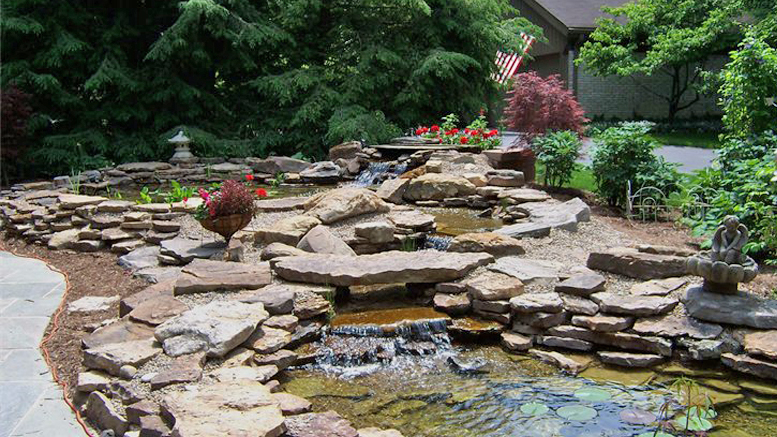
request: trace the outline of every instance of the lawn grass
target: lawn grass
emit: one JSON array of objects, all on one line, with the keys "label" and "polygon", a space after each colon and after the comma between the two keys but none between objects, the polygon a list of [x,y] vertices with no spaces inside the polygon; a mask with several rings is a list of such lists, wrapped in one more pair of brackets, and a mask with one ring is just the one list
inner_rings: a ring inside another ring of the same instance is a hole
[{"label": "lawn grass", "polygon": [[[570,188],[592,192],[595,191],[596,185],[594,176],[589,167],[579,163],[575,163],[575,169],[572,174],[571,180],[562,187]],[[545,167],[538,162],[535,167],[536,173],[536,182],[540,183],[544,182],[544,177]]]},{"label": "lawn grass", "polygon": [[716,149],[720,147],[720,142],[718,138],[718,133],[712,132],[671,132],[667,133],[657,133],[651,134],[652,137],[662,144],[667,145],[705,148],[706,149]]}]

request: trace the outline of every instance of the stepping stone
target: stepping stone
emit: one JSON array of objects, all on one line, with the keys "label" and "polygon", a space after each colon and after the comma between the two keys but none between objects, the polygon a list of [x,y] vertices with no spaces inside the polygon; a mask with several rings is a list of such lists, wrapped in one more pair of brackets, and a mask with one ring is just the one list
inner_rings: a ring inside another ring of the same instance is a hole
[{"label": "stepping stone", "polygon": [[193,386],[186,386],[180,391],[171,392],[163,398],[162,405],[164,412],[175,420],[176,435],[187,436],[209,436],[213,435],[228,436],[249,435],[259,437],[277,437],[284,433],[284,418],[281,410],[273,400],[270,390],[258,381],[242,380],[235,380],[208,384],[201,383]]},{"label": "stepping stone", "polygon": [[171,319],[156,327],[154,334],[157,340],[162,344],[166,354],[173,356],[177,356],[200,351],[205,351],[209,357],[222,357],[230,351],[245,341],[254,331],[258,325],[269,317],[262,304],[248,304],[235,301],[216,301],[193,308]]},{"label": "stepping stone", "polygon": [[134,321],[140,322],[154,326],[158,325],[180,314],[189,309],[187,305],[172,296],[158,296],[144,301],[141,303],[129,313],[129,318]]},{"label": "stepping stone", "polygon": [[91,349],[110,344],[121,343],[138,340],[151,339],[154,332],[153,328],[143,324],[133,322],[127,319],[122,319],[96,330],[83,338],[81,342],[84,349]]},{"label": "stepping stone", "polygon": [[161,352],[160,348],[154,345],[153,339],[149,339],[137,340],[120,343],[112,343],[84,350],[84,358],[83,363],[85,367],[92,369],[103,370],[115,376],[119,376],[121,367],[127,365],[137,368]]},{"label": "stepping stone", "polygon": [[73,210],[79,207],[90,205],[96,205],[108,200],[107,198],[99,196],[91,196],[71,194],[60,194],[58,198],[60,208],[68,210]]},{"label": "stepping stone", "polygon": [[540,202],[533,202],[523,203],[519,206],[528,213],[530,222],[511,225],[499,229],[495,232],[518,238],[522,236],[540,237],[548,235],[551,229],[560,229],[575,232],[580,221],[590,221],[590,208],[578,197],[565,202],[559,202],[551,200]]},{"label": "stepping stone", "polygon": [[648,296],[618,295],[614,293],[604,292],[600,292],[591,295],[591,299],[599,305],[602,312],[619,315],[634,316],[648,316],[664,314],[672,311],[679,302],[676,298]]},{"label": "stepping stone", "polygon": [[593,349],[593,343],[586,341],[574,338],[550,336],[543,335],[538,337],[538,343],[548,347],[574,350],[587,352]]},{"label": "stepping stone", "polygon": [[303,209],[305,203],[310,197],[290,197],[288,198],[273,199],[257,201],[255,203],[259,212],[278,212],[298,210]]},{"label": "stepping stone", "polygon": [[173,384],[195,382],[199,381],[202,377],[202,369],[205,363],[205,355],[202,351],[197,353],[190,354],[177,357],[170,368],[157,374],[151,379],[150,384],[152,390],[156,390]]},{"label": "stepping stone", "polygon": [[542,260],[535,260],[517,257],[504,257],[498,259],[493,265],[489,266],[489,270],[499,272],[519,279],[526,284],[534,282],[543,283],[551,283],[557,279],[563,268],[561,264],[555,262]]},{"label": "stepping stone", "polygon": [[484,232],[482,233],[468,233],[456,236],[451,242],[448,251],[451,252],[485,252],[497,257],[523,255],[525,251],[519,240],[511,237],[491,232]]},{"label": "stepping stone", "polygon": [[573,316],[571,320],[573,325],[580,326],[598,332],[613,332],[622,331],[631,327],[634,323],[634,319],[630,317],[621,317],[613,316],[598,315],[594,316]]},{"label": "stepping stone", "polygon": [[470,298],[484,301],[499,300],[506,300],[519,295],[524,291],[524,285],[520,280],[507,275],[495,272],[486,271],[476,276],[469,278],[462,282],[467,288]]},{"label": "stepping stone", "polygon": [[758,355],[773,360],[777,360],[777,330],[772,330],[770,331],[763,331],[746,334],[744,338],[744,347],[746,352],[750,355]]},{"label": "stepping stone", "polygon": [[510,306],[515,313],[520,313],[524,314],[540,312],[551,313],[560,313],[563,309],[563,302],[557,292],[546,293],[524,294],[510,299]]},{"label": "stepping stone", "polygon": [[196,258],[207,259],[221,251],[225,248],[225,243],[221,242],[211,241],[203,243],[203,240],[194,240],[181,237],[178,237],[173,239],[160,242],[160,254],[173,258],[178,261],[181,265],[187,264],[191,262]]},{"label": "stepping stone", "polygon": [[308,413],[297,415],[287,417],[285,422],[287,428],[286,437],[359,437],[358,433],[349,422],[334,411],[331,410],[323,413]]},{"label": "stepping stone", "polygon": [[105,311],[111,308],[111,306],[119,300],[119,296],[111,296],[107,297],[103,296],[86,296],[72,302],[68,306],[68,312],[96,312]]},{"label": "stepping stone", "polygon": [[704,321],[751,327],[759,329],[777,329],[777,300],[763,299],[745,292],[741,292],[736,295],[725,295],[703,291],[701,287],[690,287],[686,293],[683,302],[689,315],[693,317]]},{"label": "stepping stone", "polygon": [[580,362],[561,353],[552,351],[547,351],[536,349],[530,349],[529,351],[530,355],[541,361],[549,363],[569,372],[573,374],[578,374],[587,368],[590,364],[590,362]]},{"label": "stepping stone", "polygon": [[592,269],[600,270],[640,279],[656,279],[685,276],[686,272],[686,257],[654,254],[639,251],[638,249],[625,247],[618,247],[599,252],[591,252],[586,265]]},{"label": "stepping stone", "polygon": [[603,291],[605,287],[606,279],[602,276],[598,274],[585,274],[581,275],[574,275],[556,285],[555,290],[557,292],[562,292],[579,296],[587,297],[596,292]]},{"label": "stepping stone", "polygon": [[274,365],[253,366],[255,367],[244,366],[224,367],[216,369],[208,374],[209,379],[221,382],[236,381],[254,381],[264,383],[268,381],[278,373],[279,369]]},{"label": "stepping stone", "polygon": [[638,367],[636,368],[651,367],[664,361],[664,357],[660,355],[650,354],[644,354],[621,352],[600,351],[596,354],[600,361],[605,362],[603,363],[627,367]]},{"label": "stepping stone", "polygon": [[563,302],[563,309],[573,314],[594,315],[599,312],[599,306],[594,302],[586,298],[573,295],[569,295],[564,293],[560,293],[560,297]]},{"label": "stepping stone", "polygon": [[434,308],[449,315],[461,315],[467,313],[471,307],[470,297],[465,293],[456,294],[436,293],[433,299]]},{"label": "stepping stone", "polygon": [[268,263],[251,264],[231,262],[204,260],[198,259],[183,268],[174,288],[174,295],[222,290],[258,289],[272,282],[270,268]]},{"label": "stepping stone", "polygon": [[502,332],[501,335],[501,344],[506,348],[511,351],[525,351],[531,348],[533,345],[532,336],[527,336],[512,332]]},{"label": "stepping stone", "polygon": [[276,393],[272,394],[272,398],[277,404],[285,416],[290,416],[309,412],[312,408],[311,402],[301,397],[288,393]]},{"label": "stepping stone", "polygon": [[372,255],[348,256],[324,255],[314,254],[302,257],[283,257],[275,264],[274,270],[280,277],[291,281],[341,286],[364,285],[404,282],[423,283],[433,283],[451,281],[462,277],[477,267],[493,262],[492,255],[478,253],[454,253],[427,251],[406,252],[398,251],[390,251]]},{"label": "stepping stone", "polygon": [[660,317],[655,317],[638,320],[633,327],[634,332],[641,334],[654,335],[665,337],[673,337],[684,336],[697,339],[713,339],[719,336],[724,329],[719,325],[702,322],[690,317],[674,315],[667,315]]},{"label": "stepping stone", "polygon": [[664,296],[686,285],[688,281],[682,278],[668,278],[666,279],[656,279],[636,284],[631,287],[631,293],[635,295],[650,296]]},{"label": "stepping stone", "polygon": [[725,353],[721,355],[721,360],[723,364],[737,371],[754,375],[762,378],[773,379],[777,380],[777,363],[760,359],[745,355],[739,355],[731,353]]}]

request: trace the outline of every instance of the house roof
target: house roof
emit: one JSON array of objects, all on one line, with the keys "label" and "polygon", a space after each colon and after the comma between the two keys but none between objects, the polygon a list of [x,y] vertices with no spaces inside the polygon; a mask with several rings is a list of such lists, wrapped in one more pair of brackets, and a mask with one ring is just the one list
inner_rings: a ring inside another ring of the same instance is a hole
[{"label": "house roof", "polygon": [[596,18],[609,16],[600,10],[602,6],[620,6],[629,0],[534,0],[535,3],[546,11],[564,25],[568,30],[591,31],[596,28]]}]

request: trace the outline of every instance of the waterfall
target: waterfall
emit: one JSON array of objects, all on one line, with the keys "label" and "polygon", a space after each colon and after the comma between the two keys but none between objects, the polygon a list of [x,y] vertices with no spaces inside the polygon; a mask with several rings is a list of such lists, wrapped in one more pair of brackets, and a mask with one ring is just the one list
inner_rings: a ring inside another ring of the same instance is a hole
[{"label": "waterfall", "polygon": [[431,235],[427,235],[425,239],[425,249],[434,249],[438,251],[447,251],[452,241],[452,237],[439,235],[435,236]]},{"label": "waterfall", "polygon": [[405,172],[407,168],[407,164],[403,163],[399,164],[393,164],[390,162],[371,162],[367,168],[361,171],[352,184],[353,185],[359,187],[366,187],[382,183],[385,179],[393,179]]}]

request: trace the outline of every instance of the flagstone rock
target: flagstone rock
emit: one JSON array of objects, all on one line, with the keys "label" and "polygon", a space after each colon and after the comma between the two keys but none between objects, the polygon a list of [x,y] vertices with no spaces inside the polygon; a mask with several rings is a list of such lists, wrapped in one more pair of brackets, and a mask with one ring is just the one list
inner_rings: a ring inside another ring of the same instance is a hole
[{"label": "flagstone rock", "polygon": [[424,213],[417,211],[400,211],[396,212],[393,212],[388,215],[388,219],[398,228],[406,230],[407,233],[418,232],[425,232],[435,229],[435,218],[433,215]]},{"label": "flagstone rock", "polygon": [[475,253],[464,254],[428,251],[406,252],[398,251],[390,251],[372,255],[346,256],[313,254],[306,256],[280,258],[274,266],[275,272],[282,278],[292,281],[340,286],[365,285],[402,282],[433,283],[451,281],[462,277],[475,268],[493,262],[493,257],[487,254]]},{"label": "flagstone rock", "polygon": [[129,318],[132,320],[154,326],[158,325],[188,310],[188,306],[179,300],[171,296],[158,296],[144,301],[136,306],[129,314]]},{"label": "flagstone rock", "polygon": [[519,188],[515,189],[502,190],[497,195],[497,199],[510,199],[517,204],[520,204],[530,202],[541,202],[552,199],[551,196],[546,192],[539,190],[528,188]]},{"label": "flagstone rock", "polygon": [[325,224],[331,224],[349,218],[366,214],[388,212],[390,209],[389,205],[381,200],[376,194],[369,190],[361,188],[340,188],[320,193],[310,198],[305,204],[305,209],[307,214],[317,218]]},{"label": "flagstone rock", "polygon": [[690,287],[686,293],[683,299],[688,314],[693,317],[704,321],[751,327],[758,329],[777,329],[777,300],[763,299],[745,292],[740,292],[735,295],[728,295],[706,292],[700,287]]},{"label": "flagstone rock", "polygon": [[291,341],[292,336],[290,332],[280,329],[261,326],[254,331],[244,344],[246,346],[262,354],[271,354],[287,346]]},{"label": "flagstone rock", "polygon": [[123,319],[98,329],[86,336],[82,338],[81,342],[83,347],[87,349],[91,349],[110,344],[139,340],[149,339],[153,338],[153,328],[143,324],[133,322],[127,319]]},{"label": "flagstone rock", "polygon": [[153,339],[147,339],[107,344],[84,350],[84,366],[90,369],[94,369],[103,370],[115,376],[119,376],[120,368],[125,365],[130,365],[136,368],[148,361],[161,352],[161,349],[155,345]]},{"label": "flagstone rock", "polygon": [[368,222],[366,223],[357,224],[354,228],[355,236],[363,238],[373,244],[391,243],[394,239],[394,225],[384,222]]},{"label": "flagstone rock", "polygon": [[491,232],[484,232],[482,233],[467,233],[456,236],[451,242],[448,251],[453,252],[485,252],[497,257],[521,255],[526,253],[519,240],[511,237]]},{"label": "flagstone rock", "polygon": [[679,302],[678,299],[670,297],[646,296],[622,295],[606,292],[595,293],[590,296],[593,301],[599,304],[601,311],[617,315],[636,316],[640,317],[664,314],[672,311]]},{"label": "flagstone rock", "polygon": [[494,313],[505,314],[510,312],[510,306],[509,301],[505,300],[490,301],[478,300],[472,300],[472,306],[473,310],[478,311],[484,311]]},{"label": "flagstone rock", "polygon": [[517,313],[534,313],[538,312],[555,313],[560,313],[563,309],[563,302],[558,293],[552,292],[547,293],[542,293],[524,294],[510,299],[510,305],[513,311]]},{"label": "flagstone rock", "polygon": [[166,414],[174,418],[175,422],[172,435],[183,437],[225,436],[280,437],[286,430],[283,414],[273,399],[269,389],[257,381],[235,380],[208,384],[202,383],[191,386],[186,386],[183,390],[171,392],[163,398],[162,407]]},{"label": "flagstone rock", "polygon": [[183,268],[174,288],[174,295],[222,290],[258,289],[271,283],[272,279],[269,264],[265,263],[252,264],[205,260],[198,259]]},{"label": "flagstone rock", "polygon": [[107,310],[111,308],[111,306],[119,300],[119,296],[86,296],[70,303],[67,308],[69,312],[98,312]]},{"label": "flagstone rock", "polygon": [[295,415],[309,412],[312,408],[312,404],[307,400],[301,397],[288,393],[276,393],[271,396],[277,403],[279,407],[285,416]]},{"label": "flagstone rock", "polygon": [[255,203],[258,212],[278,212],[300,210],[304,209],[304,205],[310,197],[288,197],[286,198],[271,199],[256,201]]},{"label": "flagstone rock", "polygon": [[713,339],[719,336],[724,329],[719,325],[702,322],[690,317],[670,314],[663,316],[641,319],[636,322],[633,327],[633,331],[637,333],[651,335],[656,335],[664,337],[673,337],[684,336],[697,339]]},{"label": "flagstone rock", "polygon": [[146,247],[142,247],[118,258],[118,264],[125,269],[133,271],[152,267],[158,267],[159,265],[158,257],[160,253],[160,248],[157,246],[148,246]]},{"label": "flagstone rock", "polygon": [[130,173],[145,172],[151,172],[167,170],[171,169],[173,167],[169,163],[159,162],[136,162],[132,163],[128,163],[122,164],[116,167],[116,169],[121,171]]},{"label": "flagstone rock", "polygon": [[265,383],[277,375],[279,370],[277,366],[273,365],[263,365],[261,366],[238,366],[217,368],[208,374],[208,379],[220,382],[235,381],[253,381]]},{"label": "flagstone rock", "polygon": [[69,248],[73,244],[79,240],[81,231],[78,229],[70,229],[59,232],[53,233],[47,244],[49,249],[57,250]]},{"label": "flagstone rock", "polygon": [[293,288],[289,287],[285,284],[271,284],[251,294],[248,294],[240,298],[240,302],[251,303],[262,303],[266,311],[270,314],[276,315],[283,314],[290,314],[294,309],[294,300],[296,292]]},{"label": "flagstone rock", "polygon": [[433,299],[433,306],[440,311],[450,315],[461,315],[467,313],[471,307],[471,300],[467,293],[454,294],[436,293]]},{"label": "flagstone rock", "polygon": [[519,279],[526,284],[534,282],[541,283],[551,283],[557,279],[563,267],[561,264],[555,262],[542,260],[535,260],[511,256],[507,257],[499,258],[493,265],[489,266],[490,270],[502,273]]},{"label": "flagstone rock", "polygon": [[264,322],[263,326],[274,328],[282,329],[290,332],[294,332],[294,331],[299,324],[299,318],[295,316],[287,314],[288,315],[276,315],[271,317]]},{"label": "flagstone rock", "polygon": [[357,432],[348,421],[332,410],[322,413],[308,413],[287,417],[286,422],[287,432],[286,437],[359,437]]},{"label": "flagstone rock", "polygon": [[99,391],[103,392],[107,391],[112,381],[108,375],[98,371],[85,371],[78,374],[76,390],[83,393],[89,393],[95,391]]},{"label": "flagstone rock", "polygon": [[294,307],[293,313],[298,319],[303,320],[315,317],[328,313],[331,308],[329,301],[320,295],[307,290],[295,292]]},{"label": "flagstone rock", "polygon": [[298,358],[298,354],[292,351],[284,349],[281,349],[269,354],[256,353],[253,358],[254,363],[260,366],[271,365],[275,365],[279,371],[296,364]]},{"label": "flagstone rock", "polygon": [[545,329],[565,323],[569,320],[569,314],[563,311],[555,313],[541,312],[536,312],[528,314],[524,313],[514,313],[514,320],[515,320],[533,327],[541,328]]},{"label": "flagstone rock", "polygon": [[586,298],[578,296],[562,293],[558,293],[563,303],[563,309],[573,314],[579,314],[591,316],[596,314],[599,310],[598,304]]},{"label": "flagstone rock", "polygon": [[463,281],[471,298],[484,301],[503,300],[508,300],[523,293],[524,289],[524,284],[518,279],[496,272],[486,271]]},{"label": "flagstone rock", "polygon": [[625,247],[614,247],[601,252],[591,252],[586,265],[592,269],[600,270],[640,279],[659,279],[671,277],[680,277],[686,275],[686,258],[673,255],[664,255],[641,252],[637,249]]},{"label": "flagstone rock", "polygon": [[164,203],[150,203],[146,204],[137,204],[132,206],[133,210],[143,212],[154,214],[158,214],[167,213],[171,212],[171,208],[170,204]]},{"label": "flagstone rock", "polygon": [[594,345],[590,342],[573,338],[542,335],[537,337],[537,343],[552,348],[560,348],[581,351],[589,351],[593,349]]},{"label": "flagstone rock", "polygon": [[96,205],[108,200],[107,198],[99,196],[91,196],[71,194],[60,194],[58,198],[60,208],[68,210],[73,210],[79,207],[89,205]]},{"label": "flagstone rock", "polygon": [[366,428],[362,428],[358,430],[358,437],[404,437],[398,430],[392,429],[381,430],[381,429],[374,427],[370,427]]},{"label": "flagstone rock", "polygon": [[739,355],[731,353],[725,353],[721,355],[721,360],[723,364],[737,371],[754,375],[762,378],[773,379],[777,380],[777,362],[768,361],[745,355]]},{"label": "flagstone rock", "polygon": [[525,351],[529,349],[533,346],[533,340],[531,336],[527,336],[512,332],[502,332],[501,335],[501,344],[506,348],[511,351]]},{"label": "flagstone rock", "polygon": [[272,156],[265,159],[247,158],[246,163],[252,168],[254,172],[263,173],[271,175],[275,175],[280,172],[285,173],[298,173],[306,169],[310,166],[310,162],[283,156]]},{"label": "flagstone rock", "polygon": [[619,332],[595,332],[586,328],[569,325],[562,325],[549,328],[546,334],[555,336],[576,338],[598,344],[622,349],[648,352],[667,356],[671,356],[672,350],[672,341],[659,337],[642,336],[634,334]]},{"label": "flagstone rock", "polygon": [[133,203],[129,201],[117,200],[107,200],[102,202],[97,205],[97,211],[103,213],[122,213],[128,211],[133,204]]},{"label": "flagstone rock", "polygon": [[191,354],[183,355],[176,358],[170,368],[156,374],[150,381],[151,390],[156,390],[173,384],[195,382],[199,381],[202,377],[202,369],[205,363],[205,354],[201,352]]},{"label": "flagstone rock", "polygon": [[169,280],[154,284],[136,293],[126,297],[120,301],[119,312],[119,316],[123,317],[128,314],[136,308],[143,302],[160,297],[173,297],[173,288],[176,280]]},{"label": "flagstone rock", "polygon": [[659,364],[664,361],[665,357],[654,354],[645,354],[621,352],[599,351],[596,356],[604,363],[626,367],[634,367],[638,368],[649,367]]},{"label": "flagstone rock", "polygon": [[540,237],[548,235],[551,229],[561,229],[572,232],[576,232],[579,221],[590,221],[590,208],[578,197],[565,202],[550,201],[521,203],[520,208],[529,215],[529,223],[519,223],[503,227],[494,232],[515,237]]},{"label": "flagstone rock", "polygon": [[476,188],[473,184],[463,177],[445,174],[433,173],[428,173],[413,179],[411,179],[404,194],[404,199],[411,201],[442,200],[448,198],[463,197],[475,194]]},{"label": "flagstone rock", "polygon": [[129,428],[129,421],[117,411],[110,400],[103,394],[97,391],[93,391],[87,399],[85,411],[88,418],[100,429],[107,430],[111,430],[117,435],[123,435]]},{"label": "flagstone rock", "polygon": [[556,285],[555,291],[586,297],[587,297],[596,292],[603,291],[605,287],[606,280],[602,275],[596,274],[582,274],[578,275],[574,275]]},{"label": "flagstone rock", "polygon": [[631,317],[622,317],[599,315],[593,316],[573,316],[570,322],[574,325],[583,327],[598,332],[613,332],[622,331],[631,327],[634,323],[634,319]]},{"label": "flagstone rock", "polygon": [[556,366],[573,374],[578,374],[588,367],[589,363],[581,362],[576,360],[558,352],[535,349],[530,349],[529,351],[530,355],[544,362],[547,362]]},{"label": "flagstone rock", "polygon": [[136,238],[139,234],[135,232],[129,232],[125,230],[118,228],[110,228],[104,230],[99,234],[99,238],[105,241],[110,241],[110,242],[129,239]]},{"label": "flagstone rock", "polygon": [[309,231],[297,244],[297,248],[307,252],[319,254],[327,254],[343,256],[356,256],[355,252],[344,241],[337,237],[325,226],[316,226]]},{"label": "flagstone rock", "polygon": [[656,279],[636,284],[631,287],[631,293],[635,295],[654,296],[664,296],[686,285],[688,281],[682,278],[668,278],[666,279]]},{"label": "flagstone rock", "polygon": [[120,226],[123,221],[122,217],[118,216],[106,215],[99,215],[91,217],[90,224],[93,229],[106,229]]},{"label": "flagstone rock", "polygon": [[273,224],[270,228],[256,231],[256,239],[266,244],[277,243],[282,243],[288,245],[296,246],[302,237],[312,229],[321,224],[321,221],[314,217],[307,215],[299,215],[291,217],[285,218]]},{"label": "flagstone rock", "polygon": [[235,301],[216,301],[193,308],[171,319],[156,327],[154,334],[157,340],[162,344],[166,354],[173,356],[177,356],[200,351],[205,351],[209,357],[222,357],[230,351],[248,339],[258,325],[269,317],[262,304],[258,303],[249,304]]},{"label": "flagstone rock", "polygon": [[390,203],[399,204],[403,203],[403,196],[410,182],[410,179],[399,178],[391,179],[384,181],[378,189],[376,195],[383,200]]},{"label": "flagstone rock", "polygon": [[308,252],[286,244],[280,243],[271,243],[262,250],[260,254],[260,258],[265,261],[288,256],[303,256],[309,253]]},{"label": "flagstone rock", "polygon": [[95,252],[103,248],[103,241],[99,240],[80,240],[71,244],[69,247],[74,250],[82,252]]},{"label": "flagstone rock", "polygon": [[197,258],[206,259],[210,258],[224,249],[226,245],[221,242],[212,241],[206,242],[199,240],[190,239],[181,237],[178,237],[173,239],[160,242],[160,254],[174,258],[181,265],[188,264]]},{"label": "flagstone rock", "polygon": [[771,330],[769,331],[760,331],[746,334],[744,338],[744,347],[746,352],[750,355],[759,355],[773,360],[777,360],[777,330]]}]

